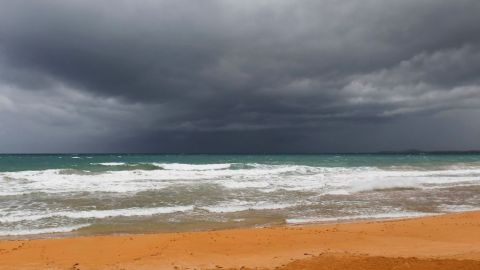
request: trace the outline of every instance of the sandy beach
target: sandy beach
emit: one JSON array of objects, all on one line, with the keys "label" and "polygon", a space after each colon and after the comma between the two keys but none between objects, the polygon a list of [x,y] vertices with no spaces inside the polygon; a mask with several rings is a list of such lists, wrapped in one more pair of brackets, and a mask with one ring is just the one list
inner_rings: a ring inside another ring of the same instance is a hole
[{"label": "sandy beach", "polygon": [[0,1],[0,270],[471,270],[480,268],[480,0],[366,0],[240,0],[88,0]]},{"label": "sandy beach", "polygon": [[269,228],[252,228],[216,231],[135,235],[77,237],[49,239],[15,240],[4,240],[0,242],[0,269],[221,269],[427,269],[480,269],[480,212],[468,212],[464,213],[399,220],[373,221],[364,221],[354,223],[273,227]]}]

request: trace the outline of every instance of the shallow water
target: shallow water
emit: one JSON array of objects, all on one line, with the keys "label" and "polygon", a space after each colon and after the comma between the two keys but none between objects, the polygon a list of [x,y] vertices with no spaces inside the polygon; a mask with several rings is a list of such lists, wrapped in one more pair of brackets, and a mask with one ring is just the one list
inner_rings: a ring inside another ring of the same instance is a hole
[{"label": "shallow water", "polygon": [[0,155],[0,236],[7,237],[22,235],[62,233],[80,234],[121,233],[197,230],[310,222],[327,222],[341,220],[407,217],[476,209],[480,206],[480,155],[375,154],[341,155],[117,155]]}]

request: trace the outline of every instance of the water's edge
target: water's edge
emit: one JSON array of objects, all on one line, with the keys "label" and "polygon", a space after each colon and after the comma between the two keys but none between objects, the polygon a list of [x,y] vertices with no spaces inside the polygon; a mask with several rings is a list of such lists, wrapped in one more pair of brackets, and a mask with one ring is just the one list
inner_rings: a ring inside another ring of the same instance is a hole
[{"label": "water's edge", "polygon": [[219,155],[125,155],[0,155],[0,238],[22,237],[28,235],[94,235],[211,230],[271,226],[286,224],[338,222],[354,220],[414,217],[480,209],[480,154],[458,155],[383,155]]}]

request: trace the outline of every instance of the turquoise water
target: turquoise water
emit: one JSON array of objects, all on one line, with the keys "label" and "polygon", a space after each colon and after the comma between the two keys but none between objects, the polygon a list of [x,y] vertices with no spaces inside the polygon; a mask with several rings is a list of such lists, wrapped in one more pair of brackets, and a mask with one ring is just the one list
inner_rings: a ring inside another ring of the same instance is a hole
[{"label": "turquoise water", "polygon": [[0,155],[0,171],[44,170],[51,169],[77,168],[86,170],[99,168],[98,164],[112,162],[139,163],[149,163],[154,162],[196,164],[237,163],[289,164],[315,166],[338,167],[379,166],[398,166],[402,165],[421,166],[433,166],[454,163],[480,162],[480,154],[335,154],[313,155],[194,155],[184,155],[176,154],[174,155],[130,154],[40,154],[26,155],[22,154],[4,155]]},{"label": "turquoise water", "polygon": [[0,155],[0,237],[9,237],[30,235],[135,233],[139,232],[199,230],[280,224],[416,216],[477,209],[480,205],[480,154],[360,154],[290,155],[193,155],[81,154],[53,155]]}]

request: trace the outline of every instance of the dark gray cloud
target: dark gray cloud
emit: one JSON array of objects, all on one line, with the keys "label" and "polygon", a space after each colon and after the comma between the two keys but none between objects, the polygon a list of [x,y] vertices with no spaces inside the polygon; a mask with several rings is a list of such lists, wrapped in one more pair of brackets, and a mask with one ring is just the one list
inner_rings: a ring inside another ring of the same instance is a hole
[{"label": "dark gray cloud", "polygon": [[[78,151],[259,152],[372,151],[403,148],[448,149],[480,148],[479,131],[474,123],[480,114],[480,1],[472,0],[393,0],[389,1],[375,0],[235,1],[231,0],[177,1],[19,1],[0,1],[0,146],[5,151]],[[450,132],[438,132],[456,127],[455,143]]]}]

